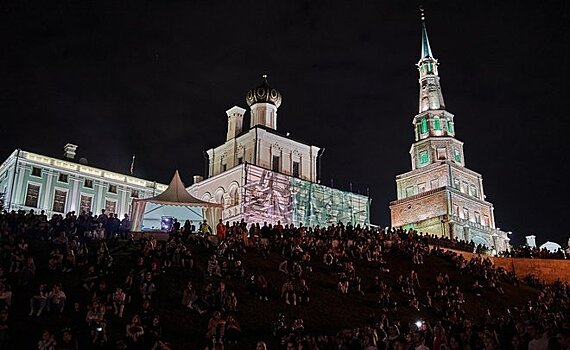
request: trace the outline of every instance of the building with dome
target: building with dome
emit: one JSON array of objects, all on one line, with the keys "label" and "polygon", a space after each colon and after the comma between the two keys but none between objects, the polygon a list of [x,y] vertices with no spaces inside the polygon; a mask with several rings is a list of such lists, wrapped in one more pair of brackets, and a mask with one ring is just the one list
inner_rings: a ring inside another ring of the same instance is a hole
[{"label": "building with dome", "polygon": [[261,84],[247,92],[246,101],[249,107],[249,127],[243,126],[246,109],[235,106],[226,111],[228,125],[225,143],[206,151],[208,158],[208,177],[204,179],[195,175],[194,184],[187,189],[194,197],[207,201],[221,203],[224,207],[222,216],[224,221],[237,221],[277,223],[278,220],[283,224],[326,225],[339,222],[357,224],[369,224],[369,197],[335,189],[319,184],[318,169],[321,148],[292,138],[277,131],[278,109],[282,102],[281,93],[270,85],[265,74]]},{"label": "building with dome", "polygon": [[507,249],[509,245],[508,234],[498,229],[495,224],[493,203],[488,202],[484,193],[482,175],[466,167],[462,142],[455,138],[455,116],[446,110],[438,73],[438,61],[433,56],[429,42],[425,23],[425,19],[422,14],[421,47],[421,55],[418,64],[420,89],[419,100],[419,112],[414,117],[412,123],[414,128],[415,140],[410,149],[412,171],[396,176],[397,190],[397,200],[390,203],[391,219],[392,226],[410,228],[427,233],[470,241],[501,251]]}]

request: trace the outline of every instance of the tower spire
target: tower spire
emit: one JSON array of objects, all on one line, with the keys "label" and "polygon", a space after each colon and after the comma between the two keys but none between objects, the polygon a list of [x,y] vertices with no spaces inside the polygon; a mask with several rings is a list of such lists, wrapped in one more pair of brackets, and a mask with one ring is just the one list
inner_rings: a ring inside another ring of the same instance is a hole
[{"label": "tower spire", "polygon": [[422,39],[421,48],[421,55],[420,59],[426,58],[428,57],[433,58],[433,56],[429,42],[426,26],[425,21],[425,14],[423,6],[420,6],[421,22]]}]

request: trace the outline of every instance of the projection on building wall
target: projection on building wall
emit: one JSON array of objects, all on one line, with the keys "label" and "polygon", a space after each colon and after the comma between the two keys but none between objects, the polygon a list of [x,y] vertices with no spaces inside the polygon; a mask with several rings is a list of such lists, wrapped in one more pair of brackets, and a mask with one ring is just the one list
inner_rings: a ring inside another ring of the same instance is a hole
[{"label": "projection on building wall", "polygon": [[275,223],[280,220],[282,224],[297,224],[302,223],[307,226],[314,226],[318,225],[325,226],[338,222],[358,224],[369,224],[368,197],[327,187],[308,181],[295,178],[257,167],[247,167],[246,174],[246,182],[243,188],[243,212],[248,222],[264,222]]}]

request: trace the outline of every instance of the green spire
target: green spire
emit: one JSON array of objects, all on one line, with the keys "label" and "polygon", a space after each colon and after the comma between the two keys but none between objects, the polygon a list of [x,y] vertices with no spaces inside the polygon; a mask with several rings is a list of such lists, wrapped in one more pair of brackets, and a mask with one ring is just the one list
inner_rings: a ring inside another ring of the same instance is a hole
[{"label": "green spire", "polygon": [[433,55],[430,47],[425,21],[425,16],[424,11],[422,7],[420,7],[422,26],[422,36],[421,51],[421,55],[420,59],[426,58],[428,57],[433,58]]}]

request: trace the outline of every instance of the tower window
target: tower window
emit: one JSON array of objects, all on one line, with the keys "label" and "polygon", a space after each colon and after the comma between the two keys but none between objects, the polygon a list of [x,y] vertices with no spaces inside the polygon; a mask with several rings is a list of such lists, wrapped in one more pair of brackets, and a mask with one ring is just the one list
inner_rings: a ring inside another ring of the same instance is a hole
[{"label": "tower window", "polygon": [[272,158],[272,170],[275,172],[280,172],[280,157],[274,155]]},{"label": "tower window", "polygon": [[221,167],[221,171],[224,172],[227,170],[227,164],[223,163],[222,163]]},{"label": "tower window", "polygon": [[454,159],[456,163],[461,163],[461,153],[457,150],[455,150],[454,153]]},{"label": "tower window", "polygon": [[58,181],[61,182],[67,183],[68,181],[68,175],[66,174],[59,174]]},{"label": "tower window", "polygon": [[85,179],[84,183],[84,187],[89,188],[93,188],[93,180],[89,179]]},{"label": "tower window", "polygon": [[443,160],[447,159],[446,154],[446,149],[444,148],[437,148],[436,153],[437,151],[437,159],[439,160]]},{"label": "tower window", "polygon": [[238,165],[244,164],[243,163],[243,157],[238,157]]},{"label": "tower window", "polygon": [[439,188],[439,179],[435,178],[437,179],[433,179],[430,181],[430,185],[432,190],[438,188]]},{"label": "tower window", "polygon": [[434,129],[437,130],[441,130],[441,125],[440,118],[436,116],[434,119]]},{"label": "tower window", "polygon": [[421,133],[423,134],[427,133],[427,120],[426,118],[422,118],[421,121]]},{"label": "tower window", "polygon": [[420,164],[427,164],[429,161],[429,159],[427,151],[423,150],[425,151],[421,151],[419,155],[420,160]]},{"label": "tower window", "polygon": [[459,216],[459,206],[455,204],[453,206],[453,215],[458,216]]},{"label": "tower window", "polygon": [[453,125],[451,121],[449,119],[447,122],[447,128],[448,132],[453,134],[454,133],[453,129]]},{"label": "tower window", "polygon": [[117,193],[117,186],[112,184],[110,184],[108,190],[108,192],[113,193]]},{"label": "tower window", "polygon": [[426,191],[426,186],[425,182],[423,183],[418,184],[418,193],[422,193]]}]

